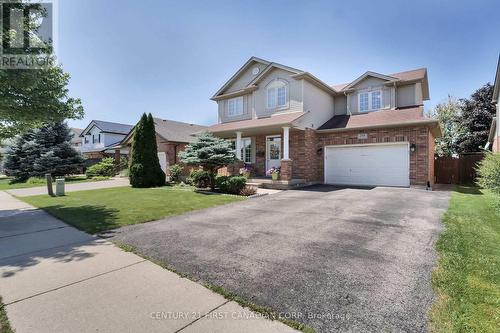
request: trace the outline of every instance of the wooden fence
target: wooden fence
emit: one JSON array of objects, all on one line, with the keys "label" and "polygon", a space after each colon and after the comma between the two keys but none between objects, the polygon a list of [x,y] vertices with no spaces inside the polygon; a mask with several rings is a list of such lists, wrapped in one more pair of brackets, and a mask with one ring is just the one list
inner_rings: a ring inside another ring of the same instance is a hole
[{"label": "wooden fence", "polygon": [[484,158],[484,153],[480,152],[478,153],[473,153],[461,154],[458,158],[452,157],[438,157],[435,159],[434,168],[435,182],[443,184],[470,184],[474,183],[476,176],[476,171],[477,163]]}]

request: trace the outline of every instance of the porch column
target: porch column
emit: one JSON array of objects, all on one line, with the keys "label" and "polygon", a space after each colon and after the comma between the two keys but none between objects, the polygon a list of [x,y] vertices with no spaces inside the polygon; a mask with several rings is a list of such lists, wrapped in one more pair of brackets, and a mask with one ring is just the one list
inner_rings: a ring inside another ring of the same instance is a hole
[{"label": "porch column", "polygon": [[289,160],[289,127],[283,127],[283,159],[285,160]]},{"label": "porch column", "polygon": [[242,132],[238,132],[240,131],[236,132],[236,156],[238,160],[242,160],[242,155],[241,157],[242,149],[242,145],[241,138]]}]

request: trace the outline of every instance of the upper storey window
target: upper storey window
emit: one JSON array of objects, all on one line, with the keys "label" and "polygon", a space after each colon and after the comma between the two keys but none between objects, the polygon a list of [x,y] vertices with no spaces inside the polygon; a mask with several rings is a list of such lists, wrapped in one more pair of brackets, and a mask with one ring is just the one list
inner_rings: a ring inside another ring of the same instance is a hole
[{"label": "upper storey window", "polygon": [[375,91],[365,92],[358,93],[359,112],[366,112],[380,109],[382,104],[381,99],[381,93],[380,89]]},{"label": "upper storey window", "polygon": [[285,107],[287,103],[288,93],[288,86],[287,82],[283,80],[277,79],[268,84],[266,88],[267,102],[267,108],[272,109],[281,107]]},{"label": "upper storey window", "polygon": [[228,116],[235,116],[242,115],[243,113],[243,97],[241,96],[239,97],[233,98],[228,100],[228,102],[227,106],[228,110],[227,112]]}]

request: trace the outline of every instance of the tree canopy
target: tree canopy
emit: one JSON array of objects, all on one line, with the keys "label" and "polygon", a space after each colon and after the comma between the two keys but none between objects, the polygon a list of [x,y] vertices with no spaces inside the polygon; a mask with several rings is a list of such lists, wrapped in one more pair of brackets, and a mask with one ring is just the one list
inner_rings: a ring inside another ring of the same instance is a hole
[{"label": "tree canopy", "polygon": [[442,137],[436,139],[436,154],[439,156],[452,156],[457,154],[457,144],[459,136],[462,135],[463,128],[458,120],[461,112],[461,105],[458,100],[448,95],[448,100],[435,106],[433,110],[430,112],[430,116],[439,120],[442,130]]},{"label": "tree canopy", "polygon": [[493,86],[489,83],[475,91],[469,98],[460,100],[461,104],[461,111],[457,119],[457,121],[463,129],[458,135],[456,145],[456,149],[458,153],[477,152],[486,145],[492,120],[496,112],[495,107],[492,103],[493,91]]},{"label": "tree canopy", "polygon": [[145,112],[134,129],[130,169],[129,176],[130,184],[134,187],[141,187],[139,188],[161,186],[165,185],[165,174],[161,168],[158,157],[157,149],[156,134],[154,122],[152,115],[150,113],[147,117]]},{"label": "tree canopy", "polygon": [[211,185],[212,191],[215,187],[215,177],[218,169],[233,163],[236,161],[236,156],[230,142],[228,141],[214,136],[210,133],[205,132],[199,135],[196,141],[186,146],[185,150],[179,153],[179,156],[182,163],[195,166],[200,166],[210,173],[211,179]]}]

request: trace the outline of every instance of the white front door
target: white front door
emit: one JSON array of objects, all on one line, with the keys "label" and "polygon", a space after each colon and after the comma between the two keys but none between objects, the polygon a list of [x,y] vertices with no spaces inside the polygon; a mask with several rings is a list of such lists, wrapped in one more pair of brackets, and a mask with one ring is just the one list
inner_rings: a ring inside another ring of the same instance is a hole
[{"label": "white front door", "polygon": [[267,136],[266,139],[266,171],[273,167],[280,167],[281,163],[281,136]]},{"label": "white front door", "polygon": [[372,144],[362,145],[325,147],[325,183],[330,184],[347,185],[386,186],[409,186],[409,144],[406,142],[387,144]]}]

